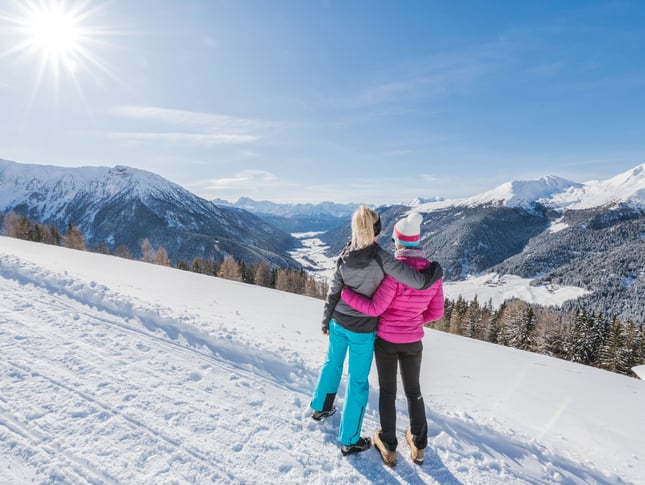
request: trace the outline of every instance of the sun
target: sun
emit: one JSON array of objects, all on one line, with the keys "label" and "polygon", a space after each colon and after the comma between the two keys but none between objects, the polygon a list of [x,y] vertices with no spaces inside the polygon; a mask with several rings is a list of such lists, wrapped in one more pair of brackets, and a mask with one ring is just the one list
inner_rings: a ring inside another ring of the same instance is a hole
[{"label": "sun", "polygon": [[29,48],[39,51],[45,58],[48,63],[66,67],[74,70],[74,60],[82,53],[84,36],[86,36],[81,25],[81,19],[72,13],[64,11],[61,5],[51,4],[33,12],[26,22],[25,29],[28,39]]},{"label": "sun", "polygon": [[34,78],[34,94],[47,75],[51,75],[57,87],[64,75],[71,79],[80,93],[79,72],[99,69],[110,77],[115,78],[111,71],[98,57],[98,47],[106,47],[105,37],[118,34],[106,27],[98,27],[89,23],[91,18],[101,7],[92,4],[99,0],[13,0],[14,11],[10,13],[0,12],[0,33],[10,40],[3,44],[9,46],[4,51],[0,50],[0,59],[14,55],[19,55],[27,59],[36,60],[37,69]]}]

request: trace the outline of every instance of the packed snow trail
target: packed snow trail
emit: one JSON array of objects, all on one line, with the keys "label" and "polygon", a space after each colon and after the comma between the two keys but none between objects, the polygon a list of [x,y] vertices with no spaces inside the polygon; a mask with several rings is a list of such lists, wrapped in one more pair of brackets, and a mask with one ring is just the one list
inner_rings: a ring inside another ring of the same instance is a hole
[{"label": "packed snow trail", "polygon": [[[320,424],[311,420],[308,402],[327,345],[318,328],[322,301],[132,261],[0,238],[0,484],[34,483],[381,483],[444,484],[519,483],[612,484],[635,483],[643,463],[636,453],[605,463],[577,461],[567,446],[576,436],[567,433],[563,449],[551,448],[528,435],[502,407],[491,417],[479,382],[468,382],[474,370],[463,364],[474,358],[482,368],[509,350],[434,332],[427,344],[424,388],[430,431],[425,463],[420,467],[412,463],[402,438],[396,467],[389,470],[374,450],[343,458],[336,439],[340,412]],[[363,434],[370,435],[378,426],[378,396],[374,372]],[[629,391],[621,395],[628,414],[632,402],[642,402],[641,381],[624,378],[618,382]],[[548,365],[550,360],[515,352],[513,366],[526,361],[529,368]],[[509,377],[491,373],[485,388],[494,388]],[[407,422],[406,414],[398,415],[398,428],[403,438]],[[621,440],[638,445],[641,433]],[[402,414],[406,407],[403,396],[396,404]],[[340,390],[337,405],[341,408],[344,386]],[[607,446],[618,449],[607,435]],[[640,432],[636,422],[630,431]],[[482,401],[473,408],[471,399]]]},{"label": "packed snow trail", "polygon": [[[4,317],[14,331],[11,340],[3,344],[3,373],[11,378],[9,385],[3,386],[3,417],[10,416],[9,426],[27,454],[36,453],[32,461],[44,476],[67,475],[73,482],[78,478],[94,481],[134,483],[144,478],[158,483],[176,478],[196,483],[203,479],[225,482],[234,479],[221,464],[240,456],[258,475],[248,475],[248,479],[259,479],[284,457],[267,455],[267,449],[254,447],[254,441],[264,439],[260,425],[248,426],[250,420],[264,421],[270,415],[273,422],[283,421],[279,429],[291,430],[290,422],[303,422],[300,418],[293,420],[264,400],[263,395],[268,394],[286,402],[291,399],[289,390],[211,356],[205,356],[204,352],[131,327],[132,323],[91,309],[75,301],[31,288],[28,295],[18,291],[14,282],[2,280]],[[153,474],[143,477],[136,470],[155,469]],[[233,384],[225,387],[217,385],[223,376]],[[25,303],[24,296],[47,305]],[[212,433],[217,439],[204,439]]]}]

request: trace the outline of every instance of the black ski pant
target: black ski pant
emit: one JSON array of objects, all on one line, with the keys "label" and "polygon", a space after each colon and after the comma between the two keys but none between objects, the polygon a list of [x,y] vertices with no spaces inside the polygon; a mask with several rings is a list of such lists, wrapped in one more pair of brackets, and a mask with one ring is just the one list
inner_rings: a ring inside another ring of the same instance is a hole
[{"label": "black ski pant", "polygon": [[381,439],[389,450],[395,450],[398,444],[396,436],[396,417],[397,369],[399,365],[404,391],[407,399],[411,433],[416,447],[423,450],[427,445],[427,425],[424,402],[420,387],[420,372],[423,346],[422,341],[404,344],[391,343],[377,337],[374,348],[379,384],[379,408],[381,427]]}]

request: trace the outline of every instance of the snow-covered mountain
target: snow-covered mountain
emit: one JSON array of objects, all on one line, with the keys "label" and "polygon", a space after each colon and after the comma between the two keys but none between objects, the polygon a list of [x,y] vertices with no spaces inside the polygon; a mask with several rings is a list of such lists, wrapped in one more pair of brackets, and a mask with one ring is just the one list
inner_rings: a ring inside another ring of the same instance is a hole
[{"label": "snow-covered mountain", "polygon": [[465,200],[465,205],[472,206],[479,206],[489,204],[497,204],[509,207],[518,207],[529,208],[537,202],[549,200],[553,196],[571,188],[583,186],[569,180],[554,176],[546,176],[535,180],[523,181],[513,181],[502,184],[496,188]]},{"label": "snow-covered mountain", "polygon": [[275,226],[287,232],[292,233],[319,231],[325,231],[338,226],[350,218],[352,213],[360,204],[356,203],[346,204],[340,204],[327,201],[315,204],[311,203],[298,203],[292,204],[267,201],[256,201],[247,197],[241,197],[234,204],[222,199],[216,199],[211,202],[219,205],[232,206],[250,211]]},{"label": "snow-covered mountain", "polygon": [[559,211],[598,208],[609,208],[624,204],[636,208],[645,209],[645,163],[607,180],[595,180],[579,183],[551,175],[532,180],[507,182],[492,189],[468,198],[422,202],[416,201],[410,204],[419,212],[426,212],[454,207],[475,207],[491,205],[525,208],[533,208],[537,203]]},{"label": "snow-covered mountain", "polygon": [[[339,419],[346,389],[345,378],[338,392],[336,415],[319,424],[310,419],[309,401],[326,352],[327,338],[320,334],[321,300],[125,259],[0,237],[0,483],[15,485],[30,483],[157,484],[369,484],[460,485],[499,484],[638,485],[645,475],[645,381],[557,359],[426,329],[421,377],[429,429],[425,463],[420,467],[411,462],[403,436],[408,425],[407,407],[402,392],[397,399],[398,465],[386,468],[373,448],[354,456],[342,457],[337,441]],[[378,427],[378,379],[373,365],[362,434],[371,435]]]},{"label": "snow-covered mountain", "polygon": [[63,233],[69,223],[80,228],[91,246],[95,246],[102,242],[113,248],[119,245],[127,245],[133,255],[139,255],[141,241],[147,237],[155,248],[162,244],[174,262],[183,259],[189,262],[195,257],[210,257],[221,259],[228,254],[251,263],[264,260],[280,266],[296,266],[287,251],[298,244],[294,238],[243,209],[220,207],[153,173],[124,166],[67,168],[45,165],[32,165],[0,160],[0,212],[13,210],[37,222],[56,225]]},{"label": "snow-covered mountain", "polygon": [[286,217],[301,216],[316,216],[325,215],[339,218],[349,216],[360,204],[355,203],[347,204],[341,204],[327,201],[319,203],[296,203],[292,204],[286,203],[277,203],[269,201],[257,201],[247,197],[241,197],[235,203],[231,203],[222,199],[217,199],[213,200],[214,203],[222,205],[230,205],[257,213],[270,214]]},{"label": "snow-covered mountain", "polygon": [[645,210],[645,163],[607,180],[595,181],[589,181],[578,186],[571,186],[562,192],[553,194],[548,199],[539,201],[547,206],[561,210],[578,210],[591,209],[599,207],[615,207],[624,205],[637,209]]},{"label": "snow-covered mountain", "polygon": [[557,210],[574,210],[616,206],[626,204],[636,208],[645,208],[645,162],[629,170],[607,180],[592,180],[580,183],[551,175],[532,180],[517,180],[504,183],[492,189],[473,196],[461,199],[435,200],[424,201],[420,198],[407,205],[413,206],[417,211],[426,212],[454,207],[476,207],[490,205],[512,207],[531,208],[538,204]]}]

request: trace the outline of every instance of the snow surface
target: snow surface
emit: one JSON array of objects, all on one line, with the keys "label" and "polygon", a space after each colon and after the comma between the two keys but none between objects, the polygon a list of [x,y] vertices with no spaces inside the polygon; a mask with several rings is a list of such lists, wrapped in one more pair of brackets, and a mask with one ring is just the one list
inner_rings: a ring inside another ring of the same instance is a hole
[{"label": "snow surface", "polygon": [[634,367],[631,370],[639,376],[639,378],[645,380],[645,365],[642,365]]},{"label": "snow surface", "polygon": [[[398,396],[399,463],[392,469],[383,466],[375,450],[343,458],[336,440],[340,412],[322,424],[310,420],[308,404],[328,343],[319,330],[323,301],[315,299],[135,261],[0,237],[0,483],[282,483],[534,484],[539,483],[588,484],[641,484],[645,475],[645,422],[642,418],[645,389],[643,381],[555,359],[430,330],[426,331],[422,383],[429,422],[429,444],[423,466],[412,464],[403,437],[407,422],[404,397]],[[376,376],[374,366],[363,432],[371,435],[378,425]],[[339,391],[338,405],[343,405],[344,384]]]},{"label": "snow surface", "polygon": [[552,233],[556,233],[566,229],[570,227],[567,223],[563,222],[563,218],[560,218],[553,222],[548,229],[548,232]]},{"label": "snow surface", "polygon": [[562,286],[554,284],[531,286],[531,279],[524,278],[514,275],[500,275],[496,273],[489,273],[470,277],[462,281],[444,283],[444,295],[454,301],[460,295],[467,301],[471,301],[477,296],[479,302],[483,304],[490,300],[494,308],[499,307],[505,300],[517,298],[529,303],[539,304],[545,306],[560,306],[566,301],[579,298],[590,292],[586,289],[570,286]]}]

